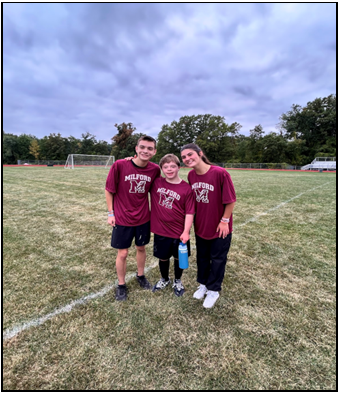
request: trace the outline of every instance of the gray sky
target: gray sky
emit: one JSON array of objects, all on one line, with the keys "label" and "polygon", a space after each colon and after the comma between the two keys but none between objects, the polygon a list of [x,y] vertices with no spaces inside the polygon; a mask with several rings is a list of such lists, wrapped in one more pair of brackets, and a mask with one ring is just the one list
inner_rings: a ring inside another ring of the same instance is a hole
[{"label": "gray sky", "polygon": [[275,131],[281,114],[289,110],[293,104],[305,105],[316,98],[336,94],[336,3],[215,3],[211,4],[105,3],[8,3],[3,5],[3,128],[6,133],[35,135],[39,138],[54,133],[81,138],[81,134],[88,132],[108,142],[116,132],[115,123],[132,122],[138,131],[157,137],[163,124],[168,124],[184,115],[210,114],[223,116],[228,124],[238,121],[242,126],[240,133],[249,136],[249,130],[260,123],[266,133]]}]

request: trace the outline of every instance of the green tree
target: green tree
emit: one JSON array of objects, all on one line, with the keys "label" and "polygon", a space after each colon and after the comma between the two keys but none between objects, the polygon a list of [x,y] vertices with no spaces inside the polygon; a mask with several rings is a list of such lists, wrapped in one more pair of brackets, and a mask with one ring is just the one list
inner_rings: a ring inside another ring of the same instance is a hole
[{"label": "green tree", "polygon": [[33,135],[27,134],[22,134],[18,136],[17,143],[17,147],[19,158],[20,159],[29,159],[33,160],[36,158],[31,154],[30,149],[30,147],[32,140],[36,139]]},{"label": "green tree", "polygon": [[80,147],[78,155],[79,154],[85,154],[90,155],[95,154],[95,146],[97,142],[94,135],[93,135],[88,132],[82,134],[82,139],[80,142]]},{"label": "green tree", "polygon": [[196,142],[198,135],[207,129],[208,122],[208,118],[213,115],[193,115],[191,116],[184,116],[179,119],[179,121],[172,121],[170,125],[167,124],[163,125],[161,130],[158,136],[157,153],[155,157],[158,162],[165,154],[171,153],[180,157],[180,148],[187,143]]},{"label": "green tree", "polygon": [[262,137],[261,143],[262,149],[262,162],[267,163],[282,163],[286,161],[286,157],[287,141],[283,136],[273,132],[272,132]]},{"label": "green tree", "polygon": [[226,124],[223,117],[209,114],[201,115],[183,116],[177,121],[173,121],[170,125],[164,124],[158,136],[157,154],[154,158],[158,162],[162,156],[168,153],[172,153],[180,157],[180,148],[184,145],[190,143],[197,143],[203,150],[209,158],[215,162],[220,162],[226,157],[233,154],[233,150],[235,150],[235,144],[232,138],[236,135],[241,127],[237,122],[230,125]]},{"label": "green tree", "polygon": [[40,152],[41,150],[40,156],[42,159],[57,160],[66,160],[67,156],[67,139],[62,137],[60,133],[56,134],[52,133],[48,136],[43,137],[40,141]]},{"label": "green tree", "polygon": [[250,134],[247,145],[246,162],[263,162],[263,141],[262,143],[264,132],[263,128],[260,124],[256,126],[255,125],[254,129],[250,130]]},{"label": "green tree", "polygon": [[[247,147],[249,142],[249,138],[244,135],[238,135],[235,139],[235,152],[233,158],[232,156],[232,161],[237,162],[245,163],[248,149]],[[229,162],[229,160],[226,161]]]},{"label": "green tree", "polygon": [[280,127],[285,137],[289,140],[304,140],[305,154],[308,162],[314,159],[318,152],[328,149],[332,152],[336,152],[337,121],[336,104],[336,95],[330,95],[327,97],[321,98],[317,98],[313,101],[307,103],[304,108],[299,105],[293,104],[291,110],[285,113],[280,116]]},{"label": "green tree", "polygon": [[241,125],[237,123],[233,123],[229,125],[224,122],[224,118],[219,116],[215,116],[210,119],[208,126],[198,137],[196,141],[210,160],[211,161],[217,163],[225,162],[230,160],[234,157],[236,148],[235,143],[235,139],[241,127]]},{"label": "green tree", "polygon": [[112,137],[112,146],[111,155],[113,155],[117,161],[118,158],[119,159],[126,157],[125,152],[126,152],[126,148],[128,144],[128,141],[132,134],[136,129],[133,125],[132,123],[123,123],[119,124],[114,124],[117,129],[117,133],[116,135]]},{"label": "green tree", "polygon": [[2,154],[2,158],[3,164],[16,164],[18,159],[20,158],[18,151],[18,142],[17,144],[18,136],[16,135],[10,134],[6,134],[3,130],[3,135]]},{"label": "green tree", "polygon": [[287,141],[286,152],[286,162],[290,163],[291,165],[300,166],[307,164],[309,161],[306,155],[305,141],[301,139],[295,139],[291,141]]},{"label": "green tree", "polygon": [[71,154],[80,154],[81,144],[81,140],[72,136],[71,136],[66,139],[65,140],[65,149],[66,155]]},{"label": "green tree", "polygon": [[28,159],[33,160],[36,158],[32,155],[30,151],[30,147],[32,140],[37,139],[33,135],[22,134],[18,136],[11,134],[6,134],[3,130],[3,163],[10,164],[16,164],[18,160]]},{"label": "green tree", "polygon": [[112,145],[105,141],[99,141],[95,144],[94,148],[95,154],[98,155],[110,155],[112,149]]}]

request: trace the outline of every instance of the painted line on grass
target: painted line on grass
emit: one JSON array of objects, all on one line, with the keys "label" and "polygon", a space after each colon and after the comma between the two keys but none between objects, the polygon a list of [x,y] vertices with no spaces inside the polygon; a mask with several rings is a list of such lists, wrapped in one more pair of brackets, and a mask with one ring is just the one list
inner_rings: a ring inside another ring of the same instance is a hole
[{"label": "painted line on grass", "polygon": [[[34,326],[38,326],[51,319],[57,315],[69,312],[75,307],[84,304],[90,300],[106,295],[106,294],[117,286],[117,280],[114,284],[105,287],[97,293],[90,294],[84,297],[77,300],[73,301],[69,304],[63,307],[56,309],[55,311],[44,316],[22,324],[17,325],[10,329],[5,330],[3,333],[3,341],[7,340],[14,337],[23,331],[28,329]],[[237,227],[241,227],[251,222],[257,221],[261,216],[265,215],[270,212],[278,209],[286,204],[303,195],[308,192],[312,191],[316,189],[324,186],[333,182],[331,181],[321,185],[308,190],[293,197],[288,200],[283,202],[276,206],[252,218],[241,224],[234,226]],[[157,262],[152,265],[146,268],[145,269],[145,273],[153,269],[159,263]],[[135,273],[126,276],[126,283],[135,277]]]},{"label": "painted line on grass", "polygon": [[293,197],[266,211],[262,213],[261,213],[254,217],[248,220],[241,224],[235,226],[235,228],[241,227],[248,224],[248,223],[257,221],[260,217],[267,214],[268,213],[276,210],[287,204],[295,199],[296,199],[309,192],[322,187],[330,183],[332,183],[332,181],[328,182],[327,182],[321,185],[308,190],[301,193]]},{"label": "painted line on grass", "polygon": [[[93,299],[104,296],[110,291],[117,287],[118,281],[113,284],[107,286],[98,292],[90,294],[72,302],[65,306],[57,309],[51,313],[41,317],[25,323],[17,325],[10,329],[8,329],[3,332],[3,342],[14,337],[23,331],[28,329],[32,327],[41,325],[47,321],[51,319],[57,315],[70,312],[74,307],[82,305]],[[150,266],[145,268],[145,273],[153,269],[159,263],[157,262]],[[135,273],[126,276],[126,283],[132,280],[131,279],[135,277]]]}]

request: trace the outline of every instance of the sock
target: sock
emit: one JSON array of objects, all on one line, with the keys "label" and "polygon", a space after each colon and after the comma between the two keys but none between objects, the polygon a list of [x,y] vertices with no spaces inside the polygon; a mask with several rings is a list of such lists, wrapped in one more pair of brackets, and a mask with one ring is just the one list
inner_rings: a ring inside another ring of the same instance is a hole
[{"label": "sock", "polygon": [[182,270],[179,266],[179,260],[175,258],[174,259],[174,267],[175,279],[181,279],[183,272],[183,268]]},{"label": "sock", "polygon": [[162,278],[164,278],[167,282],[169,279],[169,269],[170,261],[169,259],[164,261],[161,261],[159,258],[159,267]]},{"label": "sock", "polygon": [[121,288],[126,288],[126,283],[124,284],[119,285],[121,284],[117,285]]}]

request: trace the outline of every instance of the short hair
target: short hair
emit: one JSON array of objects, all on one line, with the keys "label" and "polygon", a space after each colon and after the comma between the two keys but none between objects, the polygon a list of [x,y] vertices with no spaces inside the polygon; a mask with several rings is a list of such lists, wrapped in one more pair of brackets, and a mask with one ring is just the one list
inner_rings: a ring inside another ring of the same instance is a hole
[{"label": "short hair", "polygon": [[144,135],[140,137],[137,142],[137,144],[138,146],[140,142],[144,140],[149,142],[153,142],[154,143],[154,147],[156,150],[156,141],[153,137],[145,135]]},{"label": "short hair", "polygon": [[174,162],[179,168],[180,166],[180,161],[176,155],[172,154],[166,154],[166,155],[162,157],[159,163],[160,168],[162,168],[163,165],[167,163]]}]

